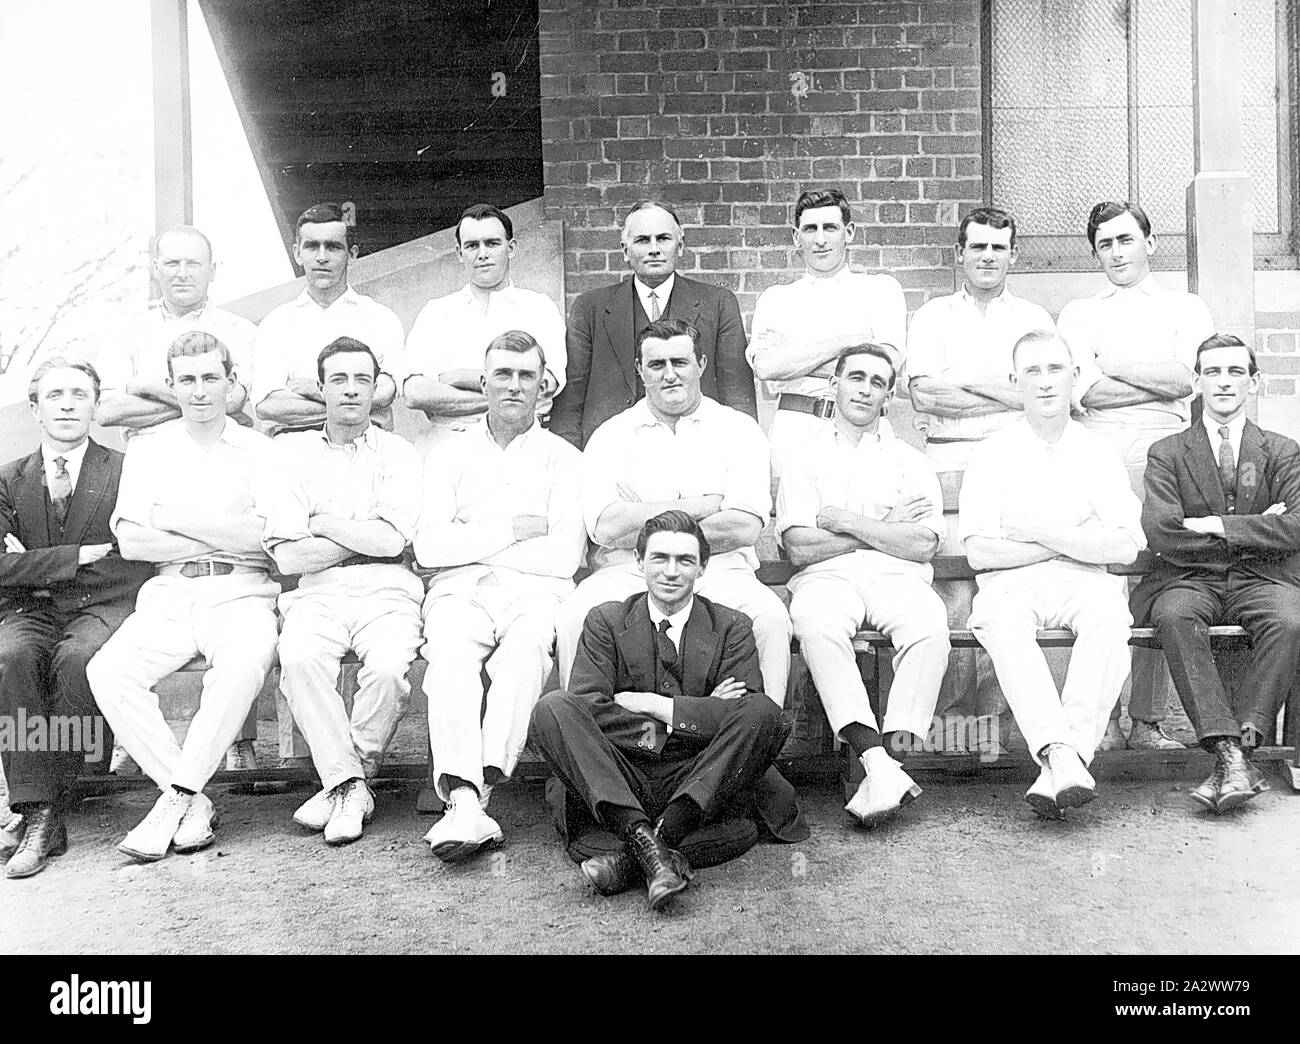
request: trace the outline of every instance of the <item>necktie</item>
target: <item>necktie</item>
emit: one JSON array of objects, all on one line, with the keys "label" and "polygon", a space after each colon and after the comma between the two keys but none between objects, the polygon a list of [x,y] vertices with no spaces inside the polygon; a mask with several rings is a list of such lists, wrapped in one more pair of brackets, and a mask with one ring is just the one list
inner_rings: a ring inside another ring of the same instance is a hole
[{"label": "necktie", "polygon": [[1236,489],[1236,464],[1235,457],[1230,439],[1230,432],[1228,426],[1220,426],[1217,431],[1221,439],[1218,455],[1218,464],[1224,492],[1230,496],[1235,495]]},{"label": "necktie", "polygon": [[677,647],[667,633],[671,624],[668,619],[664,617],[657,626],[656,641],[657,652],[661,664],[665,669],[680,679],[678,664],[679,658]]},{"label": "necktie", "polygon": [[54,459],[56,470],[51,491],[51,500],[59,521],[63,523],[66,519],[72,493],[72,486],[69,472],[66,467],[66,457],[60,456]]},{"label": "necktie", "polygon": [[653,322],[658,320],[661,314],[659,302],[655,291],[651,290],[648,294],[651,308],[650,319]]}]

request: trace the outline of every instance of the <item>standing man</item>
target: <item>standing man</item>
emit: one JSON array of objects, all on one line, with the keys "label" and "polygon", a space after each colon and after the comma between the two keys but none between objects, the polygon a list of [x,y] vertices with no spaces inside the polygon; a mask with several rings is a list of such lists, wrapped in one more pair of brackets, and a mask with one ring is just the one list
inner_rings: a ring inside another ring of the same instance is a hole
[{"label": "standing man", "polygon": [[580,295],[571,311],[567,334],[568,378],[553,411],[551,430],[582,450],[598,426],[642,398],[645,393],[635,359],[635,345],[641,330],[661,319],[685,319],[700,331],[700,351],[708,364],[701,382],[704,395],[752,417],[757,416],[753,374],[745,357],[746,337],[736,296],[726,288],[675,274],[685,246],[685,233],[673,208],[659,201],[641,201],[629,213],[622,230],[622,251],[633,277]]},{"label": "standing man", "polygon": [[[1139,505],[1117,454],[1108,442],[1069,418],[1076,372],[1068,347],[1052,332],[1025,334],[1013,349],[1014,380],[1022,395],[1024,418],[986,439],[973,453],[960,496],[960,529],[968,559],[979,579],[969,626],[991,657],[1004,694],[1041,773],[1025,796],[1037,815],[1061,819],[1066,808],[1084,804],[1095,797],[1095,782],[1087,770],[1129,670],[1130,617],[1121,578],[1107,574],[1107,564],[1130,564],[1144,545]],[[1059,695],[1036,635],[1037,629],[1064,627],[1076,634],[1064,687]]]},{"label": "standing man", "polygon": [[[901,732],[924,738],[929,733],[950,649],[947,612],[931,584],[933,572],[929,564],[945,532],[941,492],[936,474],[922,454],[881,428],[880,417],[895,389],[894,355],[879,345],[865,344],[844,350],[830,383],[836,406],[833,424],[805,445],[803,459],[790,461],[782,478],[777,503],[777,529],[796,573],[789,583],[793,627],[833,731],[849,744],[867,774],[846,809],[864,825],[875,825],[922,792],[889,753],[907,745],[893,740]],[[864,625],[888,634],[895,649],[894,674],[883,729],[872,712],[852,646],[852,638]]]},{"label": "standing man", "polygon": [[[147,566],[124,560],[113,545],[109,524],[122,471],[123,454],[101,447],[87,437],[99,398],[100,380],[91,364],[52,356],[35,369],[29,387],[29,403],[43,434],[39,450],[0,467],[0,524],[5,550],[0,556],[0,714],[8,721],[79,717],[84,748],[86,729],[97,710],[86,677],[86,663],[132,611],[137,591],[151,573]],[[4,748],[4,770],[10,805],[23,817],[0,840],[0,859],[7,859],[6,877],[21,878],[37,874],[51,857],[66,851],[67,839],[62,817],[85,750],[29,750],[24,743]]]},{"label": "standing man", "polygon": [[[1203,398],[1203,414],[1188,430],[1158,441],[1150,450],[1142,522],[1157,563],[1132,594],[1134,618],[1151,621],[1168,661],[1174,683],[1201,746],[1216,756],[1215,772],[1190,794],[1199,804],[1219,814],[1247,801],[1268,787],[1246,755],[1264,736],[1271,743],[1280,710],[1295,679],[1300,655],[1300,447],[1291,439],[1259,428],[1245,416],[1246,402],[1258,383],[1254,351],[1235,336],[1215,334],[1200,344],[1194,365],[1194,388]],[[1239,624],[1252,638],[1247,669],[1239,690],[1246,706],[1235,712],[1225,693],[1210,645],[1208,627],[1218,624]]]},{"label": "standing man", "polygon": [[844,192],[833,188],[802,192],[794,209],[793,243],[802,255],[805,271],[798,281],[770,287],[759,296],[752,321],[753,336],[746,354],[755,374],[779,398],[771,429],[773,474],[779,479],[788,460],[799,459],[805,442],[827,427],[835,406],[828,386],[835,362],[844,348],[867,342],[887,345],[901,357],[905,338],[906,304],[901,284],[891,275],[854,272],[848,266],[848,249],[856,229]]},{"label": "standing man", "polygon": [[[447,862],[461,861],[503,838],[500,826],[486,812],[492,786],[512,775],[526,740],[529,717],[551,671],[557,611],[573,586],[586,541],[577,481],[580,453],[536,422],[537,402],[548,366],[542,348],[529,333],[513,329],[493,339],[482,362],[481,388],[489,409],[483,422],[435,446],[425,462],[425,497],[415,548],[418,564],[438,571],[430,577],[424,606],[425,684],[437,795],[449,804],[446,815],[425,835],[434,855]],[[490,682],[485,695],[480,677],[485,665]]]},{"label": "standing man", "polygon": [[[87,675],[97,703],[122,745],[163,792],[150,813],[118,846],[121,851],[145,862],[164,858],[173,843],[179,853],[211,845],[217,815],[203,790],[255,702],[276,652],[275,584],[268,576],[269,561],[261,545],[269,486],[270,440],[226,417],[226,401],[234,386],[232,361],[224,344],[205,332],[193,331],[180,336],[169,349],[170,384],[182,414],[153,437],[132,440],[111,525],[125,558],[156,563],[157,575],[141,588],[134,612],[88,664]],[[207,658],[200,706],[181,745],[162,715],[152,686],[197,655]]]},{"label": "standing man", "polygon": [[[1146,212],[1135,203],[1106,201],[1092,207],[1085,231],[1094,256],[1110,284],[1096,295],[1068,303],[1059,316],[1059,328],[1081,370],[1076,392],[1083,411],[1083,423],[1115,445],[1139,490],[1149,449],[1156,441],[1189,428],[1193,369],[1198,345],[1215,332],[1209,310],[1197,295],[1162,288],[1150,273],[1150,258],[1158,245]],[[1135,648],[1132,653],[1133,679],[1129,710],[1133,725],[1126,745],[1139,749],[1177,749],[1183,745],[1163,734],[1160,724],[1168,698],[1169,674],[1158,652]],[[1118,725],[1118,706],[1102,749],[1126,746]]]},{"label": "standing man", "polygon": [[490,341],[509,330],[524,330],[536,340],[548,362],[538,397],[538,415],[545,416],[551,409],[554,395],[564,385],[566,366],[564,321],[556,304],[547,295],[514,286],[509,271],[516,249],[511,218],[495,206],[479,203],[463,212],[455,230],[458,258],[465,267],[467,283],[460,291],[427,302],[417,317],[406,342],[406,377],[402,393],[407,405],[423,412],[432,424],[434,442],[473,425],[489,407],[482,387],[484,353]]},{"label": "standing man", "polygon": [[349,266],[358,255],[355,227],[346,223],[341,207],[333,203],[318,203],[304,212],[297,220],[293,257],[306,272],[306,287],[297,298],[272,310],[260,323],[254,349],[256,364],[252,400],[263,429],[272,436],[284,431],[321,429],[327,416],[317,379],[317,361],[321,351],[339,336],[351,337],[368,346],[380,362],[381,373],[375,387],[372,419],[389,431],[392,426],[392,404],[403,373],[403,329],[400,319],[388,307],[352,289],[348,281]]},{"label": "standing man", "polygon": [[[764,790],[789,729],[775,702],[765,697],[749,618],[694,593],[710,558],[710,544],[699,523],[686,511],[670,510],[645,520],[636,537],[636,558],[648,590],[595,608],[587,615],[568,691],[551,692],[539,702],[532,716],[533,733],[544,756],[565,787],[565,800],[624,843],[613,852],[581,862],[583,878],[600,894],[611,895],[630,887],[640,875],[646,883],[649,909],[657,911],[688,886],[692,867],[677,848],[688,848],[697,831],[746,809],[782,839],[806,839],[792,790]],[[758,839],[753,828],[712,853],[711,864],[738,856]]]},{"label": "standing man", "polygon": [[[380,375],[378,360],[368,346],[350,337],[336,338],[318,356],[318,385],[327,412],[324,430],[287,433],[276,442],[278,478],[263,542],[283,574],[301,576],[297,588],[279,598],[283,625],[280,639],[281,689],[307,743],[323,788],[294,813],[295,823],[323,833],[326,843],[338,845],[358,839],[375,806],[366,781],[374,776],[409,702],[410,686],[406,676],[419,646],[419,607],[423,587],[408,567],[403,553],[414,534],[420,506],[420,460],[412,444],[370,423],[371,404]],[[341,660],[352,649],[362,661],[350,721],[336,687]]]},{"label": "standing man", "polygon": [[646,327],[638,338],[636,362],[647,396],[602,425],[585,448],[581,472],[581,499],[586,528],[594,547],[589,560],[594,571],[565,603],[557,625],[557,653],[562,684],[567,682],[588,610],[603,602],[623,599],[636,592],[644,581],[632,551],[645,520],[669,510],[685,511],[699,522],[715,553],[698,583],[701,594],[751,616],[767,695],[782,706],[790,667],[790,621],[782,600],[754,576],[759,563],[754,546],[771,513],[771,483],[767,442],[755,420],[702,394],[701,382],[707,363],[699,346],[699,330],[682,319],[662,319]]}]

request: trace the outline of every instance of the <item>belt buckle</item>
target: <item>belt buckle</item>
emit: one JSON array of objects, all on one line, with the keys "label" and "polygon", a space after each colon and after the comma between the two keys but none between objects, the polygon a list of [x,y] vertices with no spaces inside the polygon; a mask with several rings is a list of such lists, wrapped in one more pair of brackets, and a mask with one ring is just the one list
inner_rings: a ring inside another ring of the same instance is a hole
[{"label": "belt buckle", "polygon": [[821,419],[830,419],[834,417],[836,404],[834,400],[828,399],[818,399],[814,402],[813,411],[813,415]]}]

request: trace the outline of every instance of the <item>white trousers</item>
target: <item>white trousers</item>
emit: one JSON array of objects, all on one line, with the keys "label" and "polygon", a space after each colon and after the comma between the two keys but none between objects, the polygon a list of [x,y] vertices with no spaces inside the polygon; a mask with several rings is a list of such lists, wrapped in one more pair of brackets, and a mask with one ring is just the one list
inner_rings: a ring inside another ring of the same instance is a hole
[{"label": "white trousers", "polygon": [[[794,578],[790,613],[802,655],[810,671],[833,731],[837,734],[846,726],[857,721],[879,732],[905,731],[922,738],[929,734],[950,648],[947,610],[929,583],[913,575],[849,576],[815,573]],[[872,712],[852,646],[852,636],[865,625],[888,635],[894,647],[893,674],[882,730]]]},{"label": "white trousers", "polygon": [[[418,602],[395,591],[341,597],[337,592],[316,594],[299,590],[285,614],[280,642],[281,690],[308,745],[323,787],[330,790],[349,779],[372,777],[409,704],[410,684],[406,676],[420,644],[420,619]],[[350,718],[337,688],[341,658],[352,649],[361,661]]]},{"label": "white trousers", "polygon": [[[712,562],[697,582],[695,592],[719,604],[744,613],[751,618],[758,651],[765,692],[779,707],[784,705],[791,661],[790,644],[792,629],[789,615],[781,599],[746,569],[732,568],[713,569]],[[556,626],[557,656],[562,688],[567,686],[586,616],[591,608],[608,601],[621,601],[646,588],[645,579],[633,561],[605,567],[583,580],[560,608]]]},{"label": "white trousers", "polygon": [[[1035,760],[1041,764],[1040,751],[1051,743],[1065,743],[1076,750],[1085,763],[1090,763],[1130,669],[1129,641],[1131,622],[1123,579],[1098,572],[1061,568],[1041,569],[1050,562],[985,577],[973,603],[969,626],[990,655],[1005,697]],[[1038,628],[1067,628],[1076,634],[1064,685],[1059,697],[1042,649],[1035,643]]]},{"label": "white trousers", "polygon": [[[485,768],[494,767],[508,778],[514,771],[526,741],[531,713],[551,672],[556,616],[563,598],[550,592],[525,592],[494,584],[481,584],[473,594],[430,594],[424,606],[424,656],[429,662],[423,685],[428,703],[429,734],[436,775],[435,786],[442,800],[449,798],[447,775],[461,777],[482,792]],[[485,696],[481,674],[485,666],[490,681]]]},{"label": "white trousers", "polygon": [[[202,790],[221,763],[227,748],[236,739],[275,658],[276,632],[275,600],[280,587],[261,573],[191,578],[157,575],[139,591],[135,610],[87,665],[87,677],[98,704],[120,744],[161,789],[174,785],[197,792]],[[203,678],[200,707],[191,722],[183,746],[178,744],[151,688],[200,653],[210,664]]]}]

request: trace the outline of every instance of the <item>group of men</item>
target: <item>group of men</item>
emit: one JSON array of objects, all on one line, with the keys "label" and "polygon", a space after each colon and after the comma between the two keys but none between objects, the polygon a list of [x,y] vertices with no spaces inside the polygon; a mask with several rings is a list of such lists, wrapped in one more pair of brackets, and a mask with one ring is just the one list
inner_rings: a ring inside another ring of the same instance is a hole
[{"label": "group of men", "polygon": [[[759,297],[748,342],[733,293],[676,273],[686,236],[670,206],[643,202],[628,215],[621,240],[632,277],[578,297],[566,326],[553,302],[510,281],[516,244],[508,214],[483,203],[466,209],[455,231],[466,287],[424,306],[404,344],[397,315],[348,284],[356,232],[335,204],[316,205],[299,217],[293,248],[307,287],[255,327],[207,303],[212,248],[195,228],[172,228],[157,238],[153,269],[163,296],[123,349],[101,352],[101,366],[52,358],[34,372],[29,393],[43,447],[0,470],[0,713],[100,710],[122,746],[163,793],[119,847],[143,861],[210,845],[218,815],[203,790],[240,733],[278,651],[282,692],[323,784],[293,817],[334,845],[358,839],[375,808],[370,785],[409,700],[408,667],[422,653],[436,787],[448,810],[425,837],[437,857],[458,862],[503,840],[488,810],[493,785],[511,776],[530,733],[556,774],[546,794],[569,851],[594,889],[609,895],[643,879],[654,910],[685,888],[693,870],[743,853],[762,833],[785,842],[808,836],[793,791],[773,765],[789,730],[782,714],[795,636],[833,729],[860,760],[865,776],[846,808],[864,826],[884,820],[921,793],[896,755],[930,728],[950,665],[949,627],[970,625],[1041,771],[1025,799],[1051,819],[1095,796],[1088,764],[1106,736],[1130,669],[1130,624],[1150,619],[1169,658],[1174,684],[1217,768],[1192,797],[1221,812],[1265,788],[1247,753],[1270,732],[1300,656],[1300,448],[1244,418],[1257,367],[1250,347],[1214,331],[1201,301],[1157,286],[1146,260],[1156,244],[1145,214],[1132,203],[1099,203],[1086,230],[1109,287],[1052,317],[1005,289],[1016,254],[1014,219],[993,207],[971,211],[957,230],[958,292],[926,302],[910,323],[897,279],[851,271],[852,211],[839,190],[801,194],[792,231],[806,274]],[[62,815],[78,758],[14,751],[4,763],[20,825],[10,831],[8,877],[35,874],[67,845]],[[1208,625],[1241,622],[1254,641],[1245,710],[1233,708],[1213,666]],[[178,743],[151,689],[197,655],[206,660],[200,709]],[[894,679],[878,721],[854,658],[853,636],[864,627],[885,632],[895,648]],[[776,476],[776,532],[794,569],[789,607],[757,578],[756,544],[771,515]],[[1131,703],[1133,746],[1167,746],[1153,670]],[[903,380],[926,427],[924,453],[896,437],[885,415]],[[1077,638],[1060,695],[1035,637],[1041,627],[1068,627]],[[941,548],[968,556],[978,589],[936,591],[930,561]],[[425,457],[390,429],[397,397],[429,418]],[[1150,546],[1158,558],[1129,601],[1116,567]],[[125,457],[87,439],[95,414],[130,431]],[[777,397],[770,444],[756,420],[755,376]],[[351,651],[361,663],[350,712],[335,688],[341,661]],[[944,516],[939,471],[962,481],[955,533]],[[1133,491],[1145,467],[1145,505]],[[561,685],[542,697],[554,666]],[[1192,391],[1204,407],[1190,424]]]}]

